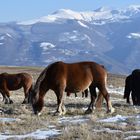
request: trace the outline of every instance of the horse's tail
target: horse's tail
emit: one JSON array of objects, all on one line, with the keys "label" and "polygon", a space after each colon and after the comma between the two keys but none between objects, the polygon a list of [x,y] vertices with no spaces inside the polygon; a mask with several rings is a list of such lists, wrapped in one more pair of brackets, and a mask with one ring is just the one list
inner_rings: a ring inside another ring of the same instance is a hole
[{"label": "horse's tail", "polygon": [[104,99],[102,94],[99,90],[98,96],[96,101],[95,106],[98,110],[102,110],[101,109],[103,102]]},{"label": "horse's tail", "polygon": [[34,85],[33,83],[29,89],[28,94],[28,103],[31,104],[32,103],[31,98],[32,94],[31,96],[33,89]]}]

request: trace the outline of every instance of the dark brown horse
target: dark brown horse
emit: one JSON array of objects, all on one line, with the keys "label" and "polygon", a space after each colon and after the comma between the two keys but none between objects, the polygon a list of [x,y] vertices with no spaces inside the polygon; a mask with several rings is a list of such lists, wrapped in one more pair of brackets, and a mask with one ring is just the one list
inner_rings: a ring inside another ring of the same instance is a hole
[{"label": "dark brown horse", "polygon": [[31,90],[32,84],[32,76],[27,73],[10,74],[6,73],[3,73],[1,74],[0,75],[0,91],[3,97],[3,101],[5,101],[5,103],[10,104],[8,103],[13,103],[13,102],[10,98],[10,91],[17,90],[23,87],[25,96],[25,98],[23,102],[23,103],[27,103],[28,101],[28,95],[30,88]]},{"label": "dark brown horse", "polygon": [[50,65],[42,71],[35,84],[34,87],[31,92],[30,97],[34,113],[39,115],[44,105],[44,97],[46,93],[49,89],[52,89],[55,93],[57,97],[57,104],[58,106],[56,112],[57,115],[65,114],[64,100],[63,95],[64,91],[71,93],[73,93],[83,91],[89,87],[91,96],[91,101],[86,112],[87,113],[91,113],[93,109],[93,107],[96,97],[96,92],[95,88],[97,87],[105,99],[107,104],[107,112],[111,112],[111,114],[114,110],[111,103],[109,94],[108,93],[106,87],[107,73],[105,69],[100,65],[94,62],[88,62],[70,63],[70,64],[62,62],[55,62]]}]

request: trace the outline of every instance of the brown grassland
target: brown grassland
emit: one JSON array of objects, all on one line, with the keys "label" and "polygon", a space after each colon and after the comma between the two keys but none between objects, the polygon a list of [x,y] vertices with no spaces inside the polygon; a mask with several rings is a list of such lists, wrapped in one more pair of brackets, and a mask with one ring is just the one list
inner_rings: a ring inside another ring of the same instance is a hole
[{"label": "brown grassland", "polygon": [[[45,139],[71,140],[122,140],[129,136],[140,136],[140,122],[138,126],[139,119],[138,122],[135,117],[131,118],[121,122],[115,123],[111,123],[109,122],[105,123],[97,121],[104,118],[108,118],[113,117],[117,115],[126,116],[132,116],[139,115],[140,111],[140,107],[135,107],[131,105],[126,104],[122,94],[110,93],[113,107],[115,108],[115,112],[112,114],[106,114],[106,104],[104,103],[101,111],[95,110],[92,114],[86,115],[84,114],[84,110],[88,105],[90,101],[90,96],[87,98],[82,98],[80,93],[78,93],[78,98],[74,98],[74,94],[69,97],[65,97],[65,103],[67,111],[65,117],[67,118],[72,117],[74,122],[76,115],[88,120],[83,121],[85,122],[74,123],[70,122],[60,123],[60,119],[65,116],[54,116],[53,113],[56,108],[56,99],[55,94],[51,90],[46,94],[45,99],[45,105],[42,112],[41,116],[36,116],[33,114],[31,105],[27,104],[25,105],[21,104],[24,98],[23,89],[19,90],[11,92],[11,99],[15,102],[12,104],[4,104],[2,101],[2,97],[0,93],[0,108],[2,111],[0,114],[0,118],[14,118],[19,119],[15,122],[6,122],[0,121],[0,134],[6,133],[16,135],[22,135],[30,133],[35,131],[38,129],[47,129],[51,126],[55,126],[56,129],[60,130],[60,135],[50,137]],[[22,72],[26,72],[30,73],[33,77],[34,81],[35,82],[40,73],[44,68],[24,67],[0,67],[0,73],[4,72],[15,73]],[[108,74],[108,84],[115,88],[120,87],[124,87],[125,76],[123,75]],[[28,137],[24,139],[30,140],[35,138]],[[9,138],[12,139],[17,139],[15,138]]]}]

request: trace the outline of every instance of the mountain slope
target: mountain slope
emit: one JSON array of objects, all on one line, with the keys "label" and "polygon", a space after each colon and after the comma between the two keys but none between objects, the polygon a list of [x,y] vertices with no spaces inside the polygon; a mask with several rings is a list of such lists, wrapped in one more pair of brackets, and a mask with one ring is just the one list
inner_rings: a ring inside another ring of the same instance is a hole
[{"label": "mountain slope", "polygon": [[134,5],[124,9],[118,9],[120,10],[106,8],[102,7],[94,11],[84,12],[78,12],[67,9],[61,9],[48,16],[33,20],[21,22],[1,23],[0,26],[0,65],[15,65],[46,66],[50,63],[61,60],[66,62],[85,61],[95,61],[104,65],[110,72],[117,73],[121,73],[125,74],[131,72],[135,68],[139,68],[140,66],[139,62],[140,58],[140,25],[139,27],[140,19],[140,5]]}]

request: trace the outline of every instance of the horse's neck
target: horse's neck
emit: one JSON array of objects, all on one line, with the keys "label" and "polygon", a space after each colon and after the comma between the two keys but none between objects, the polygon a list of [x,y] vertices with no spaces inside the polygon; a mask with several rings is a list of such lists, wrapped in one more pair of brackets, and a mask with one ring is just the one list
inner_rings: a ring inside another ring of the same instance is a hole
[{"label": "horse's neck", "polygon": [[38,78],[34,86],[35,91],[39,91],[40,90],[40,86],[44,79],[45,78],[47,69],[44,69],[43,71]]}]

